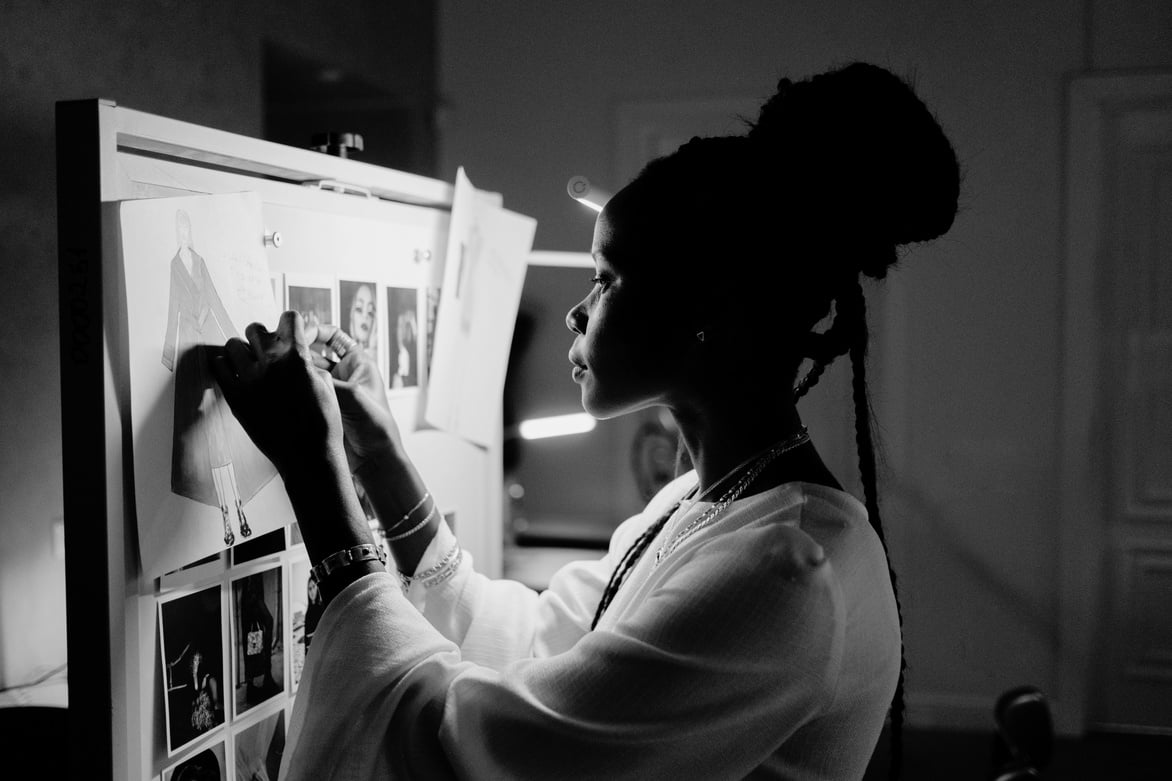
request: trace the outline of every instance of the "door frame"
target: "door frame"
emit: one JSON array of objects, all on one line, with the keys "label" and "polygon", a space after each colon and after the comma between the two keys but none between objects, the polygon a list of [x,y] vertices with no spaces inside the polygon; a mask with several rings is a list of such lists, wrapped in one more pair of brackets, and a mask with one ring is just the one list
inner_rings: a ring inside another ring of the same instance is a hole
[{"label": "door frame", "polygon": [[1090,725],[1090,700],[1094,684],[1092,662],[1099,650],[1093,638],[1103,619],[1103,552],[1107,537],[1108,509],[1105,487],[1109,453],[1095,443],[1103,443],[1107,428],[1098,405],[1105,318],[1096,289],[1099,262],[1106,236],[1102,213],[1106,196],[1104,170],[1109,158],[1105,143],[1111,117],[1119,109],[1172,93],[1172,71],[1075,75],[1067,84],[1066,144],[1061,323],[1062,367],[1058,392],[1061,414],[1059,438],[1059,627],[1054,718],[1059,733],[1080,734]]}]

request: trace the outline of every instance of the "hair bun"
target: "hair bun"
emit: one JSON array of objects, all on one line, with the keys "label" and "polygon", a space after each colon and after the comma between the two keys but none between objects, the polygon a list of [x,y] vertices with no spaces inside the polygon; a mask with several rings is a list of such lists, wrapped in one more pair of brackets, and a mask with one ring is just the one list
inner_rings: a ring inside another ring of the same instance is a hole
[{"label": "hair bun", "polygon": [[[797,200],[808,199],[812,213],[835,223],[839,232],[844,222],[858,227],[870,242],[893,246],[934,239],[950,229],[957,210],[960,174],[955,153],[935,118],[908,83],[882,67],[864,63],[856,63],[798,82],[781,79],[775,95],[766,102],[748,136],[756,148],[781,170],[772,171],[793,185],[787,188]],[[871,260],[859,270],[880,278],[895,257],[894,250],[877,258],[870,252],[861,255]]]}]

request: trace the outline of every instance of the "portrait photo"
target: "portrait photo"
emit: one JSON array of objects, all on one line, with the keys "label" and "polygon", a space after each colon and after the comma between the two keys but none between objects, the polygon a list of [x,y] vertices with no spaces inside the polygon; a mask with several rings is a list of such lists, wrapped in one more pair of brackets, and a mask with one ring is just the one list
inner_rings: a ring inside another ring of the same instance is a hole
[{"label": "portrait photo", "polygon": [[323,599],[316,583],[310,576],[310,565],[308,559],[298,559],[290,563],[290,602],[292,647],[291,652],[291,677],[292,691],[296,691],[299,684],[307,653],[324,609]]},{"label": "portrait photo", "polygon": [[299,312],[307,325],[328,324],[336,324],[338,316],[333,278],[322,275],[289,273],[285,275],[285,293],[286,301],[284,309]]},{"label": "portrait photo", "polygon": [[410,388],[419,386],[419,358],[420,330],[419,323],[418,290],[414,288],[386,287],[386,312],[388,334],[387,345],[387,382],[390,389]]},{"label": "portrait photo", "polygon": [[159,620],[163,679],[165,690],[165,715],[168,752],[173,754],[224,723],[224,658],[221,601],[221,587],[216,585],[198,591],[169,595],[159,598]]},{"label": "portrait photo", "polygon": [[372,281],[338,280],[338,299],[341,312],[340,325],[345,332],[355,339],[373,360],[379,361],[378,348],[379,320],[377,293],[378,285]]},{"label": "portrait photo", "polygon": [[281,570],[279,566],[234,580],[232,586],[233,642],[232,646],[234,701],[235,705],[234,718],[238,718],[257,705],[284,691],[284,641],[282,601]]},{"label": "portrait photo", "polygon": [[203,750],[165,770],[162,777],[164,781],[227,781],[226,776],[225,749],[224,742],[220,741],[213,746]]},{"label": "portrait photo", "polygon": [[285,744],[285,715],[283,709],[261,719],[254,724],[244,727],[235,733],[235,776],[238,781],[277,781],[280,765]]}]

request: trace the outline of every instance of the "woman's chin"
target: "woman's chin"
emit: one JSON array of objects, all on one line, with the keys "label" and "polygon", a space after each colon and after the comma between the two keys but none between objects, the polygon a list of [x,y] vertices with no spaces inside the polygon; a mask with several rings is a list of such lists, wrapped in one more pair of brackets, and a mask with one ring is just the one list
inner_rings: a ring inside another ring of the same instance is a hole
[{"label": "woman's chin", "polygon": [[583,410],[597,420],[606,420],[615,418],[635,410],[630,404],[616,403],[615,400],[607,399],[591,391],[585,384],[582,388],[581,400]]}]

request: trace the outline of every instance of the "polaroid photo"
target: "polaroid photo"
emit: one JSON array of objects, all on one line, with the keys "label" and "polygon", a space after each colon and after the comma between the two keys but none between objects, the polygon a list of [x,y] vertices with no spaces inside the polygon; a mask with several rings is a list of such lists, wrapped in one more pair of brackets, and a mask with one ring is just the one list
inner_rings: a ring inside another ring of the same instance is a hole
[{"label": "polaroid photo", "polygon": [[165,714],[168,756],[173,755],[222,725],[225,720],[225,664],[224,655],[221,586],[217,584],[194,592],[179,592],[160,597],[158,611],[162,671],[165,688]]},{"label": "polaroid photo", "polygon": [[333,278],[325,275],[295,274],[285,274],[285,300],[284,309],[299,312],[307,325],[332,324],[339,324],[339,314]]},{"label": "polaroid photo", "polygon": [[277,566],[232,581],[231,593],[232,607],[232,660],[234,700],[234,718],[238,718],[256,706],[284,692],[284,641],[281,567]]},{"label": "polaroid photo", "polygon": [[284,527],[238,544],[231,549],[232,560],[234,565],[238,565],[261,558],[274,556],[286,549],[286,535]]},{"label": "polaroid photo", "polygon": [[[161,781],[227,781],[227,767],[225,761],[225,743],[221,741],[183,760],[164,770]],[[275,775],[269,777],[276,779]]]},{"label": "polaroid photo", "polygon": [[386,299],[387,348],[386,352],[387,384],[391,390],[417,388],[420,384],[421,339],[419,292],[417,288],[387,286]]},{"label": "polaroid photo", "polygon": [[297,690],[304,666],[307,652],[324,608],[320,592],[310,577],[310,562],[305,558],[291,561],[289,571],[290,610],[292,631],[291,650],[291,676],[292,690]]},{"label": "polaroid photo", "polygon": [[285,713],[283,708],[235,732],[235,770],[237,779],[277,779],[285,744]]},{"label": "polaroid photo", "polygon": [[379,350],[380,318],[378,295],[379,286],[373,281],[339,279],[337,289],[340,312],[340,327],[362,347],[372,359],[378,362],[380,357]]}]

